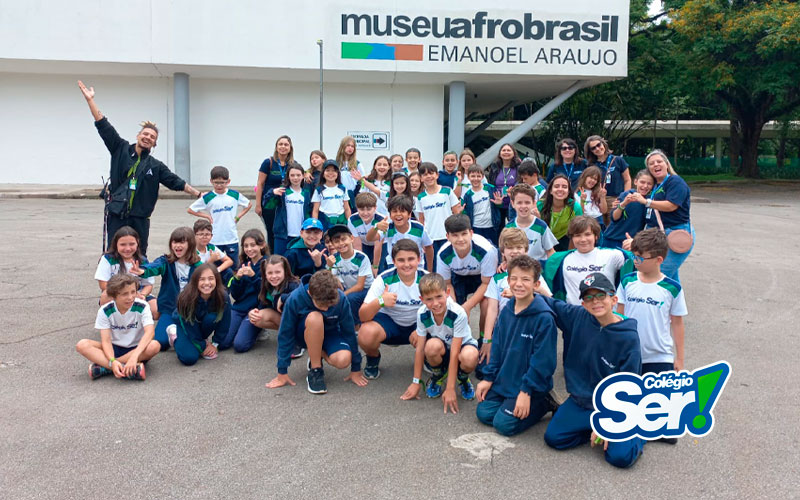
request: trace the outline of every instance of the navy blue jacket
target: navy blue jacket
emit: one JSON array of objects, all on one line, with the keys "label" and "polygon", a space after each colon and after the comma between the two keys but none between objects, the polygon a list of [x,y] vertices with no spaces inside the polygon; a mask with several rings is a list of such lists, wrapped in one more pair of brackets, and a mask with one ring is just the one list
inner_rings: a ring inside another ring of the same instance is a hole
[{"label": "navy blue jacket", "polygon": [[442,168],[438,173],[437,185],[448,187],[454,190],[457,185],[458,179],[456,174],[458,170],[457,167],[452,173],[448,173]]},{"label": "navy blue jacket", "polygon": [[353,317],[348,300],[342,291],[338,291],[339,301],[326,311],[321,311],[315,307],[308,291],[307,278],[304,283],[293,292],[285,302],[278,337],[277,360],[278,374],[286,374],[291,361],[291,353],[298,339],[302,339],[305,319],[309,313],[316,311],[321,313],[324,318],[324,336],[338,335],[349,345],[352,357],[351,366],[351,372],[361,371],[361,358],[355,333]]},{"label": "navy blue jacket", "polygon": [[229,331],[231,315],[231,306],[228,297],[226,293],[224,311],[218,320],[218,314],[212,311],[209,302],[199,296],[195,309],[194,317],[191,321],[186,318],[182,318],[176,310],[172,315],[174,323],[179,327],[200,350],[205,349],[205,341],[213,332],[212,342],[221,343]]},{"label": "navy blue jacket", "polygon": [[[491,214],[491,221],[494,228],[499,228],[501,224],[501,214],[498,205],[493,202],[492,195],[496,188],[490,184],[486,184],[485,188],[489,191],[489,202]],[[462,193],[463,202],[465,207],[464,212],[469,218],[472,225],[474,225],[474,205],[471,187]],[[509,210],[513,210],[512,209],[509,205]]]},{"label": "navy blue jacket", "polygon": [[[272,188],[265,195],[265,204],[269,204],[273,198],[277,202],[275,219],[273,226],[273,234],[283,237],[287,237],[288,233],[288,228],[287,213],[285,195],[275,195]],[[304,199],[303,206],[303,220],[310,217],[312,212],[312,204],[311,202],[312,190],[308,188],[303,188],[303,195]]]},{"label": "navy blue jacket", "polygon": [[549,392],[553,386],[553,376],[557,361],[557,333],[554,313],[541,296],[536,295],[532,303],[518,314],[514,313],[515,301],[514,297],[501,311],[496,324],[492,340],[491,359],[484,373],[485,380],[493,383],[491,390],[506,398],[515,397],[522,391],[530,395]]},{"label": "navy blue jacket", "polygon": [[[290,242],[285,256],[289,262],[292,272],[296,276],[301,277],[307,274],[312,274],[317,271],[325,268],[326,262],[324,256],[321,260],[321,266],[317,267],[308,253],[310,249],[305,244],[301,236]],[[326,248],[320,243],[314,248],[320,251]]]},{"label": "navy blue jacket", "polygon": [[[261,286],[261,267],[264,263],[267,257],[262,257],[254,264],[251,265],[254,272],[254,276],[243,276],[239,278],[234,275],[229,284],[229,288],[231,296],[234,300],[233,309],[239,312],[246,312],[258,306],[258,297]],[[250,264],[249,258],[244,264]]]},{"label": "navy blue jacket", "polygon": [[287,283],[282,293],[276,295],[270,294],[266,294],[266,302],[261,302],[259,299],[258,308],[260,309],[264,309],[268,308],[277,311],[277,307],[278,301],[285,305],[289,297],[300,285],[299,281],[295,280]]},{"label": "navy blue jacket", "polygon": [[556,174],[561,174],[566,175],[569,179],[573,190],[575,190],[577,186],[577,182],[583,172],[587,167],[585,160],[581,159],[579,162],[571,164],[563,164],[559,165],[553,164],[548,168],[546,182],[548,185]]},{"label": "navy blue jacket", "polygon": [[[646,216],[647,208],[643,204],[636,202],[631,202],[624,209],[622,215],[619,220],[614,220],[612,215],[610,224],[604,233],[604,237],[616,241],[622,241],[626,239],[626,232],[632,237],[644,228],[646,220]],[[622,192],[617,199],[621,202],[626,198],[628,194],[636,193],[636,188]]]},{"label": "navy blue jacket", "polygon": [[641,350],[636,320],[619,315],[623,320],[604,327],[587,311],[581,306],[572,305],[552,298],[543,298],[556,314],[556,322],[564,337],[564,373],[567,391],[579,405],[586,409],[593,409],[592,397],[596,385],[607,376],[620,372],[641,373]]},{"label": "navy blue jacket", "polygon": [[[157,299],[158,310],[160,314],[170,314],[174,312],[176,308],[178,294],[181,290],[174,262],[169,262],[166,255],[162,255],[156,259],[151,263],[139,265],[145,271],[141,278],[148,278],[156,275],[161,276],[161,281],[159,293]],[[190,267],[188,278],[190,278],[196,268],[203,263],[199,261]]]}]

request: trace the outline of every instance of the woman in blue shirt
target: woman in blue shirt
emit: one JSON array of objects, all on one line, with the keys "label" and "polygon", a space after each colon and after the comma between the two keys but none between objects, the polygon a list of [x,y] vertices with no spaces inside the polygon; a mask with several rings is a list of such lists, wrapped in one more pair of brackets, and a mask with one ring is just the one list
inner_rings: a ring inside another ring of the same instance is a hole
[{"label": "woman in blue shirt", "polygon": [[[632,183],[628,164],[621,156],[613,155],[606,140],[602,137],[598,135],[593,135],[586,139],[584,146],[584,156],[588,165],[593,165],[599,167],[603,173],[605,180],[605,185],[607,200],[607,205],[610,210],[615,199],[623,192],[631,189]],[[609,225],[608,214],[608,210],[604,215],[604,219],[607,226]]]},{"label": "woman in blue shirt", "polygon": [[268,203],[266,194],[281,185],[285,176],[287,165],[294,161],[292,141],[289,136],[283,135],[278,138],[273,155],[263,161],[259,170],[256,186],[256,199],[255,212],[262,217],[267,235],[267,240],[270,250],[274,249],[274,231],[273,231],[277,202]]}]

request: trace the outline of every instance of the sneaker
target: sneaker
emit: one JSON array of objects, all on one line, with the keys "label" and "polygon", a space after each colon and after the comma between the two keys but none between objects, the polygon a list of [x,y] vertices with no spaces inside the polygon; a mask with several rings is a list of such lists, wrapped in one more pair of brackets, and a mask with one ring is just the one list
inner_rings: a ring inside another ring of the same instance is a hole
[{"label": "sneaker", "polygon": [[374,358],[367,356],[366,359],[367,359],[366,364],[364,370],[364,377],[371,380],[376,379],[380,376],[379,361],[380,363],[380,356]]},{"label": "sneaker", "polygon": [[672,445],[676,445],[678,442],[678,438],[673,438],[665,437],[661,438],[660,438],[656,441],[666,443]]},{"label": "sneaker", "polygon": [[308,371],[307,380],[307,387],[309,392],[313,394],[325,394],[327,391],[326,385],[324,379],[324,372],[322,368],[315,368]]},{"label": "sneaker", "polygon": [[548,410],[544,413],[551,412],[553,416],[562,403],[561,399],[557,392],[552,388],[545,396],[545,401],[548,406]]},{"label": "sneaker", "polygon": [[[310,371],[312,370],[311,362],[310,358],[307,358],[307,370]],[[321,367],[323,366],[324,362],[324,358],[321,358]]]},{"label": "sneaker", "polygon": [[170,347],[174,347],[174,343],[177,336],[177,326],[174,324],[172,324],[167,326],[166,331]]},{"label": "sneaker", "polygon": [[259,334],[257,338],[258,342],[259,341],[267,340],[270,336],[270,331],[266,329],[262,329]]},{"label": "sneaker", "polygon": [[126,377],[126,379],[133,380],[139,380],[144,381],[146,377],[145,368],[144,363],[138,363],[136,370],[132,375]]},{"label": "sneaker", "polygon": [[291,359],[297,359],[301,357],[302,357],[305,352],[305,348],[298,345],[295,345],[293,351],[291,355]]},{"label": "sneaker", "polygon": [[428,381],[426,385],[426,393],[427,397],[432,398],[436,398],[440,397],[444,389],[444,383],[447,377],[447,372],[442,371],[438,373],[434,373]]},{"label": "sneaker", "polygon": [[88,373],[91,379],[94,380],[101,377],[109,375],[113,373],[111,369],[102,366],[95,363],[91,363],[88,369]]},{"label": "sneaker", "polygon": [[463,379],[459,378],[458,383],[461,394],[461,397],[465,400],[473,400],[475,397],[475,393],[473,385],[468,376]]}]

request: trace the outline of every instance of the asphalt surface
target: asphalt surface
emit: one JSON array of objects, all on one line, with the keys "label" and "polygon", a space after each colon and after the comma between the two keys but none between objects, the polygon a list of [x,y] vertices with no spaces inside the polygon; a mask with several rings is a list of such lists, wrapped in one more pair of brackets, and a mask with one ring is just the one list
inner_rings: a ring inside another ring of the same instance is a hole
[{"label": "asphalt surface", "polygon": [[[698,244],[681,271],[690,314],[686,321],[687,369],[726,359],[734,371],[715,409],[716,427],[706,438],[683,437],[676,446],[652,442],[632,469],[618,470],[604,462],[601,451],[586,446],[564,452],[551,451],[542,440],[549,417],[518,437],[501,439],[475,419],[475,402],[459,401],[460,413],[444,415],[440,400],[400,401],[411,377],[412,353],[409,347],[383,348],[382,376],[362,389],[342,380],[348,373],[326,368],[328,395],[314,397],[305,390],[305,359],[295,362],[288,373],[298,385],[269,391],[263,385],[275,375],[275,334],[246,354],[222,353],[218,359],[182,367],[172,352],[159,354],[148,366],[146,382],[119,381],[108,377],[90,382],[86,372],[88,364],[73,348],[80,338],[98,338],[93,326],[99,292],[93,275],[101,247],[102,207],[100,200],[0,199],[0,304],[3,319],[0,346],[0,496],[4,498],[349,498],[509,498],[527,496],[564,498],[697,497],[778,498],[798,496],[800,456],[796,426],[800,412],[797,303],[800,195],[797,185],[695,188],[694,194],[711,202],[692,205]],[[150,257],[164,253],[169,232],[178,225],[191,225],[187,200],[161,200],[152,220]],[[253,213],[240,222],[240,231],[262,225]],[[559,370],[556,386],[564,388]]]}]

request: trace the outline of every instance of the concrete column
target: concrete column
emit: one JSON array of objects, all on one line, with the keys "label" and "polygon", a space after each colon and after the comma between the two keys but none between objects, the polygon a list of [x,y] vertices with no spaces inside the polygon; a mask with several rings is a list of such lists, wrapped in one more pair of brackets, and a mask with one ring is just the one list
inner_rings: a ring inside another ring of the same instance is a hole
[{"label": "concrete column", "polygon": [[459,153],[464,148],[465,108],[465,82],[458,81],[449,83],[449,110],[448,133],[448,149]]},{"label": "concrete column", "polygon": [[715,146],[715,165],[717,168],[721,168],[722,164],[723,139],[723,138],[717,136]]},{"label": "concrete column", "polygon": [[184,73],[174,73],[174,146],[175,162],[174,169],[176,174],[188,182],[192,183],[191,174],[190,147],[190,124],[189,105],[190,101],[189,92],[189,75]]}]

